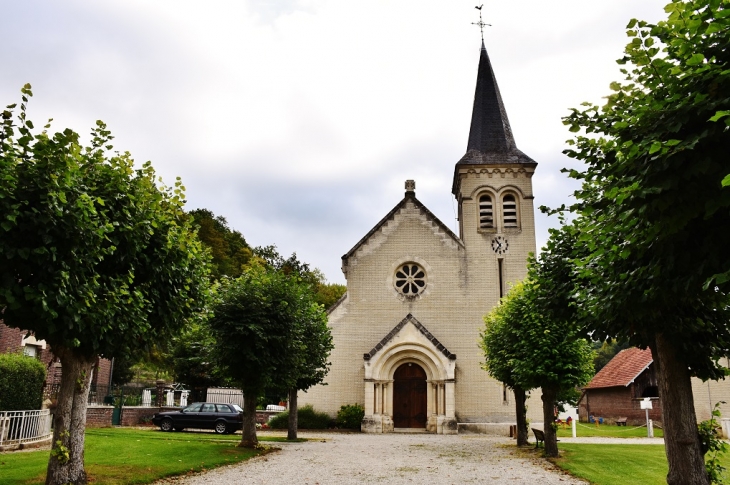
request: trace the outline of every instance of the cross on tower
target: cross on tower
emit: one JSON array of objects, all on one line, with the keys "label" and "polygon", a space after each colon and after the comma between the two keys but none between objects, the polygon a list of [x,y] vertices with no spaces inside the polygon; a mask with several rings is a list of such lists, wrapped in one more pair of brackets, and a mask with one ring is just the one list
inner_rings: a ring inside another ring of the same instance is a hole
[{"label": "cross on tower", "polygon": [[491,24],[484,23],[482,19],[482,10],[483,4],[479,6],[474,7],[479,11],[479,22],[475,23],[472,23],[472,25],[476,25],[480,27],[482,42],[484,41],[483,28],[485,26],[491,26]]}]

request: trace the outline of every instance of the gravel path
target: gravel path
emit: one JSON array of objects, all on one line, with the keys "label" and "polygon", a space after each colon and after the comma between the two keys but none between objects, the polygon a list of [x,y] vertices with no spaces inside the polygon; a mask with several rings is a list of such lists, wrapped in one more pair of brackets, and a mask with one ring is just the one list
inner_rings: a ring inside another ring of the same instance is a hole
[{"label": "gravel path", "polygon": [[512,439],[482,435],[445,435],[391,433],[378,435],[364,434],[299,434],[313,440],[301,443],[276,443],[282,450],[238,464],[216,469],[199,475],[166,480],[157,483],[190,484],[303,484],[316,485],[378,483],[389,484],[463,484],[467,483],[552,484],[585,484],[585,482],[571,477],[556,469],[547,461],[515,450]]}]

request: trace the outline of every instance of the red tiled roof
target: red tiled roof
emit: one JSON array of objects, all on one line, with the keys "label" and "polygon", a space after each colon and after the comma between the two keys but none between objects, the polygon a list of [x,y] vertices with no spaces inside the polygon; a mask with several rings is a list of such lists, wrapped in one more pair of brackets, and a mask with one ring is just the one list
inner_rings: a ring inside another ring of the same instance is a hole
[{"label": "red tiled roof", "polygon": [[597,373],[585,389],[603,388],[610,387],[627,386],[637,378],[653,361],[650,349],[629,348],[620,352]]}]

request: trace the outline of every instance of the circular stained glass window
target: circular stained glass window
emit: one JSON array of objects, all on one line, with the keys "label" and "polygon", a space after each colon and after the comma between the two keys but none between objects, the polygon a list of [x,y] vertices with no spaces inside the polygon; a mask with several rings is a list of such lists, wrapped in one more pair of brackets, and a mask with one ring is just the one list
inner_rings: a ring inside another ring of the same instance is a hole
[{"label": "circular stained glass window", "polygon": [[426,287],[426,275],[424,270],[418,264],[412,263],[407,263],[400,266],[396,272],[395,277],[395,288],[401,293],[406,296],[416,296]]}]

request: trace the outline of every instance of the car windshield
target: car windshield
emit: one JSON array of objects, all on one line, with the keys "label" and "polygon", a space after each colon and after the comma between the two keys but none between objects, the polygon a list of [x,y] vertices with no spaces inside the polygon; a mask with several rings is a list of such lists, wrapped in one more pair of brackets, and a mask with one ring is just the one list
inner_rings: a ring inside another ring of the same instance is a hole
[{"label": "car windshield", "polygon": [[243,410],[239,405],[235,404],[231,404],[231,406],[237,411],[235,412],[242,413],[243,411]]},{"label": "car windshield", "polygon": [[202,405],[202,403],[194,403],[184,408],[182,412],[186,413],[195,412],[199,412]]}]

